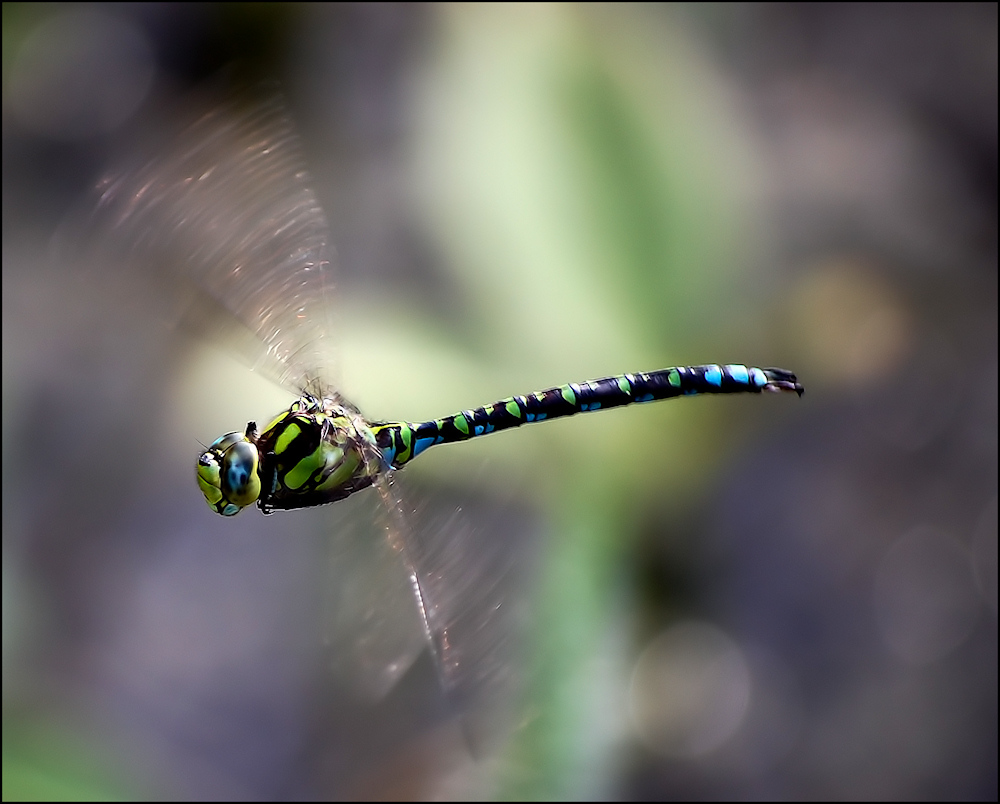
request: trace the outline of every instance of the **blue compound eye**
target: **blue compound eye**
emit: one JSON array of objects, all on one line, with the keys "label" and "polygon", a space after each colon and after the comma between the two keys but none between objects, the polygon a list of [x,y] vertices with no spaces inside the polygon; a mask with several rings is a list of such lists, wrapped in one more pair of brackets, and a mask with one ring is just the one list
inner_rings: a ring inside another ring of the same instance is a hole
[{"label": "blue compound eye", "polygon": [[253,504],[260,496],[260,480],[257,472],[258,458],[257,448],[248,441],[243,440],[234,444],[226,451],[222,461],[220,476],[222,493],[226,500],[241,508]]},{"label": "blue compound eye", "polygon": [[196,469],[198,483],[207,502],[216,512],[226,516],[233,516],[245,507],[254,504],[260,496],[260,479],[257,471],[259,459],[258,449],[241,433],[236,432],[227,434],[216,441],[200,456]]}]

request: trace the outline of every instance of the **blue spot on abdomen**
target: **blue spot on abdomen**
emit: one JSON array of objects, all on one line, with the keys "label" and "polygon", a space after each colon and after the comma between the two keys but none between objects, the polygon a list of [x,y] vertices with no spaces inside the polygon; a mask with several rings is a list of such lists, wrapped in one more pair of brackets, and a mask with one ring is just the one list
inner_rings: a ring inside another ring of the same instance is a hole
[{"label": "blue spot on abdomen", "polygon": [[731,378],[742,384],[749,384],[749,372],[746,366],[742,365],[727,365],[726,370]]}]

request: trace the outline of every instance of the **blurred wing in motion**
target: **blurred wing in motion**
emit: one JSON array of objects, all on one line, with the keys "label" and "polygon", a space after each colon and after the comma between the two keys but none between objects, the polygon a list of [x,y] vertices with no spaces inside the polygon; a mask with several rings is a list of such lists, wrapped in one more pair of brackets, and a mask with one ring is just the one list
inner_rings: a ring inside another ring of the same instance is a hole
[{"label": "blurred wing in motion", "polygon": [[391,548],[402,560],[413,589],[446,701],[453,714],[460,716],[465,740],[474,756],[482,756],[511,725],[502,720],[518,690],[518,635],[524,633],[526,595],[524,591],[527,540],[519,537],[531,530],[520,523],[507,522],[495,512],[480,511],[475,516],[453,502],[432,502],[424,497],[417,507],[390,472],[376,484],[393,524],[389,529]]},{"label": "blurred wing in motion", "polygon": [[398,550],[398,522],[384,509],[379,495],[371,493],[358,494],[325,509],[333,536],[330,558],[327,624],[327,640],[331,649],[331,665],[339,682],[361,700],[376,701],[388,694],[427,645],[424,622],[414,603],[414,591],[404,562]]},{"label": "blurred wing in motion", "polygon": [[331,327],[328,295],[332,284],[327,220],[309,184],[297,137],[280,100],[274,96],[262,101],[232,101],[207,110],[170,137],[154,158],[108,174],[99,184],[97,209],[81,224],[87,227],[86,239],[135,271],[156,272],[168,292],[186,294],[183,324],[201,336],[225,340],[226,347],[273,380],[298,393],[311,380],[331,381],[330,350],[326,343]]}]

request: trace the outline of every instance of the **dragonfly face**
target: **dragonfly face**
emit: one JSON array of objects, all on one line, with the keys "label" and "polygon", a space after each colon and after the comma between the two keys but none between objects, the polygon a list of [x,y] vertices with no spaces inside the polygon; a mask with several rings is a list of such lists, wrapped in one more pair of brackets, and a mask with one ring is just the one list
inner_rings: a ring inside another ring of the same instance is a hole
[{"label": "dragonfly face", "polygon": [[233,432],[220,437],[199,457],[196,470],[198,484],[209,505],[218,513],[224,516],[232,516],[260,499],[261,481],[259,473],[259,452],[252,438],[254,430],[248,425],[247,433]]}]

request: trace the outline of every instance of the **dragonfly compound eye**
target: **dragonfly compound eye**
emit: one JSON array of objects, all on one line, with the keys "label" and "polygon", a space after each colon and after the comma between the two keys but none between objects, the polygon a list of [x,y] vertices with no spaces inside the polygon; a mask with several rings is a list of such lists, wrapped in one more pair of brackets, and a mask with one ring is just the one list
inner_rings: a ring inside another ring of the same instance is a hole
[{"label": "dragonfly compound eye", "polygon": [[203,494],[211,507],[223,516],[231,516],[257,501],[260,495],[261,484],[258,472],[259,455],[256,446],[241,433],[229,433],[217,440],[200,456],[197,467],[197,479]]}]

